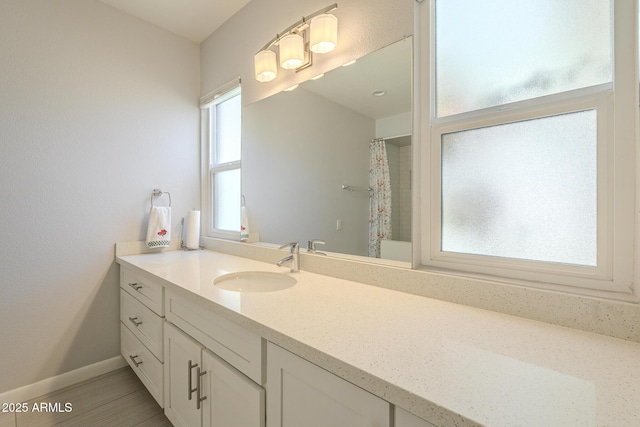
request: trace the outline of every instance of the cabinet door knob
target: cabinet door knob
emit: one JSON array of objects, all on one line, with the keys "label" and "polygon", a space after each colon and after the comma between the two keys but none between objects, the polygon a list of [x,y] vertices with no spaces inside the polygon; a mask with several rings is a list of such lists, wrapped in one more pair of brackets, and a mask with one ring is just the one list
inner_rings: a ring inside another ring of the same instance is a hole
[{"label": "cabinet door knob", "polygon": [[137,327],[143,323],[142,321],[138,321],[138,318],[136,317],[129,317],[130,322],[134,324]]},{"label": "cabinet door knob", "polygon": [[134,290],[138,291],[144,286],[137,284],[139,283],[129,283],[128,285],[134,289]]},{"label": "cabinet door knob", "polygon": [[136,367],[144,363],[141,361],[137,361],[136,358],[140,357],[137,355],[130,355],[129,357],[135,366]]}]

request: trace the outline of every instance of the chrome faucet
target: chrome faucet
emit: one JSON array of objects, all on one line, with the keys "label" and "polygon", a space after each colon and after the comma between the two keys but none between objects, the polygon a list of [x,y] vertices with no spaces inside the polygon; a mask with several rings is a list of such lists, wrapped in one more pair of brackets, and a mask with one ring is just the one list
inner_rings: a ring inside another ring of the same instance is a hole
[{"label": "chrome faucet", "polygon": [[326,253],[321,252],[317,251],[316,246],[318,244],[322,244],[322,245],[326,244],[326,242],[322,240],[318,239],[308,240],[308,245],[307,252],[313,254],[322,255],[326,255]]},{"label": "chrome faucet", "polygon": [[291,242],[293,243],[288,243],[280,246],[279,249],[283,249],[289,247],[290,247],[290,255],[278,261],[277,264],[278,267],[282,266],[284,263],[291,262],[290,272],[299,272],[299,243],[295,242]]}]

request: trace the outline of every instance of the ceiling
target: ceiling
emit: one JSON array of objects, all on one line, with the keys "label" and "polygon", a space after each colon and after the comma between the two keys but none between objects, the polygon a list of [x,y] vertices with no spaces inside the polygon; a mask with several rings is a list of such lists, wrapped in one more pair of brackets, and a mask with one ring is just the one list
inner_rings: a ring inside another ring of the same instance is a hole
[{"label": "ceiling", "polygon": [[[339,67],[318,80],[305,82],[301,87],[330,100],[374,119],[384,118],[404,113],[411,111],[412,93],[412,38],[407,38],[360,58],[356,63],[347,67]],[[384,96],[375,96],[373,93],[379,91],[385,92]]]},{"label": "ceiling", "polygon": [[226,21],[248,3],[251,0],[98,0],[103,3],[158,26],[195,42],[199,44]]}]

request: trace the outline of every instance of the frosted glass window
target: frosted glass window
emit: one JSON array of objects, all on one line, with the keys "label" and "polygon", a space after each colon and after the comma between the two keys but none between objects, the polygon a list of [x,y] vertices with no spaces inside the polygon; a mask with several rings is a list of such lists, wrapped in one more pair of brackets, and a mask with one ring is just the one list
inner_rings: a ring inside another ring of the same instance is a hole
[{"label": "frosted glass window", "polygon": [[213,205],[215,222],[214,227],[219,230],[240,231],[240,202],[239,198],[241,193],[241,169],[233,169],[227,171],[217,172],[214,176],[214,184]]},{"label": "frosted glass window", "polygon": [[443,251],[596,267],[597,261],[597,115],[595,110],[583,111],[513,123],[443,134],[441,139],[442,159],[442,228],[441,247]]},{"label": "frosted glass window", "polygon": [[219,164],[234,161],[240,160],[241,156],[241,97],[237,95],[228,100],[216,105],[216,126],[215,130],[216,134],[216,159],[215,163]]},{"label": "frosted glass window", "polygon": [[441,117],[601,84],[612,82],[612,0],[436,0],[436,116]]}]

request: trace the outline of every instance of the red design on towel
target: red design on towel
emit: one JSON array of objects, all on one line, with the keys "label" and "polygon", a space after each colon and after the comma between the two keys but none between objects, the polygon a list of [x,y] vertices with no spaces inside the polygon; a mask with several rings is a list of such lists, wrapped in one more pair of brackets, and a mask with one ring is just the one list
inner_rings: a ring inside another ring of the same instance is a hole
[{"label": "red design on towel", "polygon": [[157,234],[160,236],[165,236],[167,234],[167,230],[164,229],[160,230]]}]

